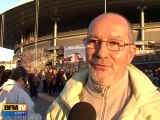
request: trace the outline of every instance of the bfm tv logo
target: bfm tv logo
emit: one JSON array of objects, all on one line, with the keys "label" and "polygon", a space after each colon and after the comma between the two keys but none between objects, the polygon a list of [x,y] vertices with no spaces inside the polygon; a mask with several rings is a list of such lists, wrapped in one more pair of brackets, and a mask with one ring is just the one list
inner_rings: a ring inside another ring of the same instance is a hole
[{"label": "bfm tv logo", "polygon": [[3,109],[3,113],[2,113],[4,117],[26,117],[27,115],[27,105],[25,104],[4,104],[2,111]]}]

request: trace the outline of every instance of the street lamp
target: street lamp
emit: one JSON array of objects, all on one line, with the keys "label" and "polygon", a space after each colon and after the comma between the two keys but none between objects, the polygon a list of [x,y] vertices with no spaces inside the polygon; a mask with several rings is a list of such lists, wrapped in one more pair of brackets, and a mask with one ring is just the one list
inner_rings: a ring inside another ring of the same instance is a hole
[{"label": "street lamp", "polygon": [[[53,47],[56,48],[57,46],[57,21],[60,19],[56,17],[52,18],[53,21],[54,19],[54,30],[53,43],[54,43]],[[53,49],[53,56],[54,54],[53,59],[52,65],[54,65],[55,67],[57,59],[57,54],[56,49]]]}]

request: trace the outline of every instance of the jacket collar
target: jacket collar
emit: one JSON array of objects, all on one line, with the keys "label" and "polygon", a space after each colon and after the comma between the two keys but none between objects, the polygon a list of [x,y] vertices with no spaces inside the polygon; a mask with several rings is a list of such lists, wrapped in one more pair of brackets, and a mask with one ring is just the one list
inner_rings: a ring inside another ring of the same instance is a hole
[{"label": "jacket collar", "polygon": [[66,84],[63,90],[60,95],[60,96],[71,108],[75,103],[71,100],[77,99],[75,100],[79,102],[80,101],[79,96],[87,79],[88,77],[88,70],[86,69],[82,71],[81,71],[70,79]]}]

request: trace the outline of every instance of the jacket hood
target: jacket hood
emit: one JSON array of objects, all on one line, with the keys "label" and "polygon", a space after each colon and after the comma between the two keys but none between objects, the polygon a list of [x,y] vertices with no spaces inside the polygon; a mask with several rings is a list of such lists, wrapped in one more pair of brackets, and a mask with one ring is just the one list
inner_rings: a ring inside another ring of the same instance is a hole
[{"label": "jacket hood", "polygon": [[8,92],[12,90],[13,89],[14,89],[15,84],[18,85],[14,80],[10,79],[9,79],[2,85],[1,89]]},{"label": "jacket hood", "polygon": [[[130,104],[126,106],[127,112],[125,113],[130,113],[128,112],[133,111],[134,108],[137,107],[139,108],[139,111],[143,116],[144,117],[148,116],[154,112],[160,111],[160,107],[156,105],[158,101],[160,105],[160,93],[157,89],[157,88],[145,74],[134,66],[132,65],[128,65],[129,76],[132,84],[133,90],[133,95],[129,103]],[[129,107],[133,105],[131,104],[135,105],[133,107]],[[134,104],[135,102],[136,104],[136,105]]]},{"label": "jacket hood", "polygon": [[128,69],[129,75],[133,88],[134,94],[136,97],[137,98],[141,95],[145,93],[151,92],[157,90],[157,87],[154,86],[154,84],[152,84],[151,80],[141,71],[134,66],[130,64],[129,66],[128,64]]}]

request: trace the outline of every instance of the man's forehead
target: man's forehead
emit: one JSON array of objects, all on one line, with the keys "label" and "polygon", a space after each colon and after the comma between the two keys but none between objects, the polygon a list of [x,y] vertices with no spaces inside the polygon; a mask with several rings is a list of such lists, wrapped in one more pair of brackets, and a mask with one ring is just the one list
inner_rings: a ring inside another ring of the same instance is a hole
[{"label": "man's forehead", "polygon": [[128,33],[128,29],[125,29],[127,28],[121,25],[115,25],[107,26],[103,26],[99,25],[101,26],[94,26],[90,29],[89,30],[87,36],[88,37],[93,37],[101,39],[102,38],[109,38],[107,37],[112,38],[118,38],[123,36],[126,35],[127,31]]},{"label": "man's forehead", "polygon": [[109,39],[112,40],[110,39],[118,40],[122,40],[123,39],[122,36],[118,35],[119,34],[115,35],[117,34],[108,36],[106,34],[106,36],[94,34],[88,34],[87,38],[90,39],[98,39],[105,40]]}]

